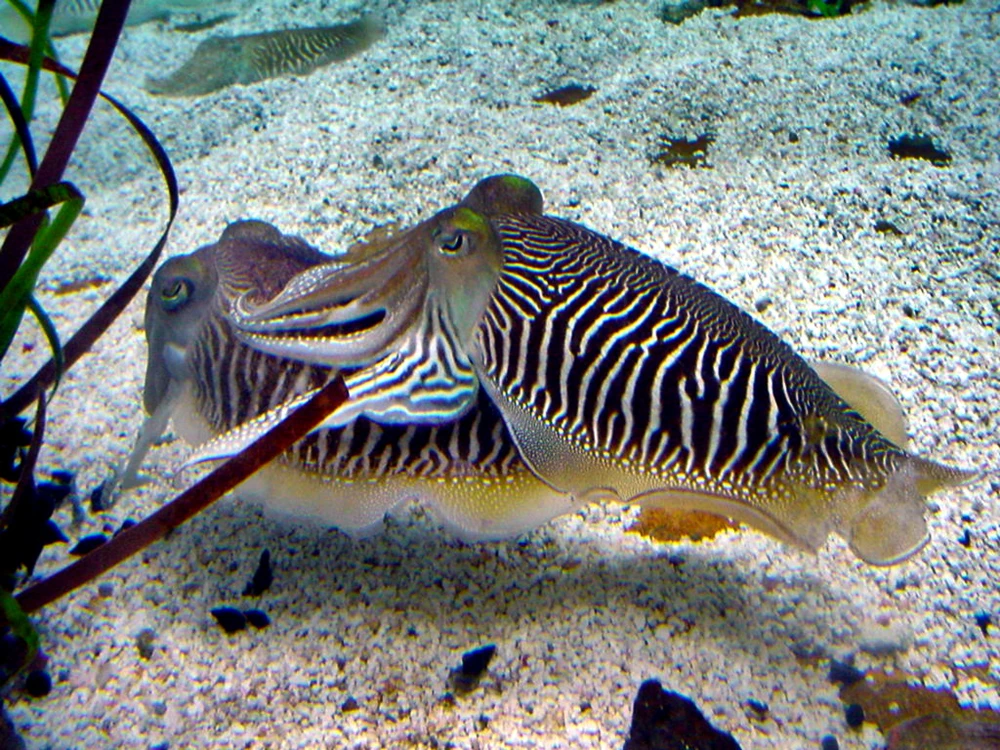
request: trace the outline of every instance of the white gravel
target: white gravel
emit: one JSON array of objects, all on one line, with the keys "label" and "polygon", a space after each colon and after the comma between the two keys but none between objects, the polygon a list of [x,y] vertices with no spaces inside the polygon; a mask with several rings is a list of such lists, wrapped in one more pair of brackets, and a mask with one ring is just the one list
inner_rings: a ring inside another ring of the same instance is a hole
[{"label": "white gravel", "polygon": [[[1000,619],[999,465],[1000,347],[998,11],[993,0],[926,8],[878,0],[846,18],[816,21],[778,15],[737,19],[713,9],[674,27],[657,21],[659,3],[622,0],[613,4],[443,1],[387,7],[388,34],[365,54],[302,78],[274,80],[194,99],[154,99],[140,88],[145,77],[172,71],[206,36],[351,20],[354,8],[291,3],[248,12],[211,31],[188,35],[157,23],[127,30],[105,88],[136,109],[171,151],[182,187],[182,210],[168,252],[183,253],[215,240],[228,221],[256,216],[334,252],[376,224],[414,221],[456,200],[483,176],[512,170],[536,181],[550,210],[641,248],[701,279],[746,308],[770,299],[758,317],[807,356],[858,364],[889,381],[907,409],[914,449],[931,457],[984,471],[984,481],[933,497],[932,542],[916,559],[889,570],[865,567],[836,538],[814,558],[746,530],[701,544],[660,544],[623,532],[632,511],[595,507],[509,542],[466,546],[439,530],[420,509],[406,508],[379,537],[357,542],[334,531],[280,524],[244,503],[221,503],[101,581],[114,584],[108,597],[94,583],[37,617],[55,685],[44,701],[13,695],[10,713],[31,747],[393,748],[622,747],[639,682],[652,676],[694,700],[713,723],[731,732],[745,749],[817,748],[823,734],[834,733],[845,750],[881,746],[874,726],[850,732],[823,657],[856,654],[859,667],[895,668],[932,687],[949,687],[967,704],[1000,708],[998,630],[984,638],[973,618],[981,611]],[[66,336],[111,288],[56,295],[58,285],[98,274],[119,281],[154,242],[166,209],[157,178],[124,126],[105,108],[96,114],[71,174],[89,195],[87,211],[45,276],[41,298]],[[67,378],[52,406],[42,470],[72,469],[84,494],[124,461],[141,418],[140,393],[145,356],[138,302]],[[183,447],[174,442],[152,452],[148,469],[161,479],[76,528],[65,510],[57,518],[74,539],[146,515],[174,493],[170,478]],[[498,652],[482,687],[453,704],[444,700],[447,676],[464,651],[492,641]],[[707,169],[668,169],[649,163],[660,135],[692,137],[714,133]],[[923,132],[954,155],[949,167],[889,157],[887,141],[906,132]],[[7,393],[43,359],[44,341],[30,326],[4,364],[0,392]],[[220,605],[262,608],[273,618],[271,628],[226,636],[208,614]],[[566,109],[535,103],[531,97],[568,82],[596,86],[593,98]],[[273,553],[276,582],[258,601],[240,597],[264,547]],[[157,633],[152,659],[141,659],[134,638],[147,626]],[[52,572],[68,558],[58,545],[45,552],[38,573]],[[741,704],[751,697],[770,705],[770,719],[750,719]],[[58,43],[66,61],[79,60],[83,37]],[[902,237],[875,232],[877,219],[896,223]]]}]

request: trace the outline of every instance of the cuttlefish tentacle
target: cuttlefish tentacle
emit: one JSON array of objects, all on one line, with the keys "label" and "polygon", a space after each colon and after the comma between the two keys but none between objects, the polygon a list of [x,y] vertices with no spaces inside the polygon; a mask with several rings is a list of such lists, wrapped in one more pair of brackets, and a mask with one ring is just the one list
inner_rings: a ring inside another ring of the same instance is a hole
[{"label": "cuttlefish tentacle", "polygon": [[[927,540],[923,495],[942,487],[970,481],[977,475],[912,456],[902,448],[906,428],[898,404],[870,380],[846,368],[824,367],[836,390],[774,334],[724,298],[672,268],[575,223],[542,215],[540,197],[527,180],[510,175],[486,179],[462,202],[488,217],[502,242],[505,269],[479,332],[477,371],[487,392],[503,414],[525,462],[553,488],[582,496],[602,492],[651,506],[702,509],[734,517],[813,551],[834,531],[844,536],[858,556],[873,564],[895,564],[919,550]],[[865,419],[862,413],[876,414],[896,443]]]},{"label": "cuttlefish tentacle", "polygon": [[[236,299],[249,299],[262,306],[277,298],[286,285],[322,264],[338,262],[261,222],[240,222],[227,228],[219,242],[168,262],[155,275],[146,310],[146,335],[150,345],[144,403],[151,413],[130,462],[132,475],[170,415],[180,436],[196,446],[190,461],[221,459],[235,453],[329,380],[334,370],[262,352],[247,346],[236,334],[229,314]],[[556,492],[535,478],[520,459],[496,407],[480,391],[471,407],[459,419],[440,424],[381,424],[362,416],[341,427],[316,430],[241,487],[240,495],[260,497],[272,512],[320,521],[358,536],[377,530],[385,513],[410,497],[421,497],[447,526],[466,539],[494,539],[518,534],[579,506],[571,497]]]}]

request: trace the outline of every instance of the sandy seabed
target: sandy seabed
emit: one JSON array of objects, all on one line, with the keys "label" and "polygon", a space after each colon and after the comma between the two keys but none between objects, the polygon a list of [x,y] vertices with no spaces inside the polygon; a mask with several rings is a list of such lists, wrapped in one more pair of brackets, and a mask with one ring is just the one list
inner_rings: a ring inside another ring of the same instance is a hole
[{"label": "sandy seabed", "polygon": [[[713,723],[732,733],[745,750],[818,747],[822,735],[835,734],[845,750],[882,746],[874,726],[849,731],[825,659],[855,654],[861,668],[897,669],[928,686],[952,688],[966,705],[1000,707],[998,638],[977,628],[976,613],[1000,614],[1000,485],[997,478],[1000,345],[999,13],[993,0],[930,8],[876,1],[847,17],[817,21],[780,15],[734,19],[728,10],[708,10],[676,27],[658,21],[659,3],[454,2],[389,5],[386,36],[364,54],[307,76],[234,87],[192,100],[154,98],[140,87],[146,77],[173,70],[205,36],[351,21],[359,6],[269,5],[194,35],[154,23],[127,29],[105,88],[134,108],[160,137],[173,158],[184,194],[167,253],[185,253],[215,240],[229,220],[260,217],[332,253],[386,221],[414,222],[459,199],[478,179],[499,172],[520,172],[542,187],[548,210],[638,247],[711,285],[786,338],[804,356],[856,364],[890,382],[908,413],[913,448],[923,455],[985,472],[983,481],[933,497],[929,522],[934,541],[915,559],[887,570],[864,566],[835,538],[814,558],[747,530],[704,543],[661,544],[624,532],[634,510],[592,507],[507,543],[463,544],[444,532],[417,506],[404,506],[377,537],[357,542],[335,531],[270,520],[259,508],[234,501],[217,505],[150,550],[45,611],[38,619],[55,686],[44,701],[14,696],[9,712],[31,747],[393,748],[622,747],[639,682],[652,676],[696,701]],[[166,207],[156,173],[123,124],[107,108],[97,112],[70,174],[89,195],[87,211],[44,278],[41,298],[66,336],[111,289],[109,284],[58,294],[75,281],[121,280],[156,240]],[[125,460],[139,424],[145,348],[138,301],[67,378],[52,406],[42,468],[74,471],[83,497]],[[171,478],[185,448],[177,440],[154,450],[145,469],[159,480],[76,526],[65,509],[57,520],[74,539],[147,515],[176,491]],[[498,652],[480,689],[454,702],[445,699],[448,675],[465,650],[495,642]],[[670,169],[650,163],[662,137],[692,137],[713,134],[706,168]],[[887,142],[905,133],[927,134],[953,154],[949,166],[890,158]],[[43,360],[44,341],[28,326],[5,365],[0,390],[7,393]],[[220,605],[263,608],[274,621],[268,629],[226,636],[208,612]],[[276,582],[259,600],[240,597],[263,548],[272,552]],[[565,108],[536,103],[532,97],[571,82],[597,88],[590,100]],[[135,636],[146,627],[156,631],[152,658],[141,658]],[[65,546],[44,553],[39,575],[66,562]],[[879,636],[900,647],[882,656],[858,650]],[[83,54],[83,36],[58,45],[71,65]],[[768,719],[753,719],[743,706],[749,698],[769,704]],[[877,233],[876,221],[891,221],[903,234]]]}]

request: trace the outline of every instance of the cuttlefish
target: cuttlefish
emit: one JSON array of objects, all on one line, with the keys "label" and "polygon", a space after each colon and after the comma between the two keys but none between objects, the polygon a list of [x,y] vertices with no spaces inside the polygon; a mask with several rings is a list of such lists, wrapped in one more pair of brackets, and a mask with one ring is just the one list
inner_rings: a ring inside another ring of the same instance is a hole
[{"label": "cuttlefish", "polygon": [[[144,316],[148,355],[143,401],[148,415],[121,484],[135,484],[142,459],[172,417],[176,433],[196,447],[190,461],[224,458],[238,451],[341,371],[352,398],[322,426],[244,484],[238,494],[259,499],[276,514],[311,519],[362,536],[378,529],[387,511],[411,497],[422,498],[445,524],[466,539],[495,539],[517,535],[573,508],[573,500],[536,479],[520,458],[499,411],[462,369],[472,364],[460,357],[438,372],[434,360],[442,352],[470,347],[475,327],[468,323],[480,319],[499,275],[499,245],[485,222],[469,209],[447,210],[407,232],[356,246],[335,259],[261,221],[231,223],[217,242],[168,261],[154,274]],[[268,337],[253,333],[253,316],[242,311],[253,304],[266,307],[289,323],[306,319],[325,335],[325,358],[335,365],[315,365],[297,348],[295,358],[277,356],[249,346],[268,348]],[[300,316],[283,302],[307,282],[323,282],[333,273],[341,283],[320,299],[330,307],[322,319]],[[237,337],[233,319],[243,321],[251,331]],[[401,400],[414,406],[404,417],[397,408]],[[471,281],[449,287],[449,280],[467,278]]]},{"label": "cuttlefish", "polygon": [[[575,501],[614,500],[654,508],[699,510],[733,518],[806,550],[816,551],[833,531],[842,536],[861,559],[876,565],[896,564],[919,551],[928,540],[924,497],[933,491],[970,481],[976,475],[913,455],[906,450],[906,430],[901,408],[884,383],[846,366],[806,362],[772,332],[718,294],[675,269],[578,224],[544,214],[541,192],[528,179],[507,175],[485,179],[458,205],[489,222],[482,240],[499,242],[504,268],[467,349],[455,357],[472,359],[481,385],[502,417],[521,459],[542,483]],[[350,269],[345,267],[324,275],[321,284],[291,282],[278,311],[266,304],[241,311],[253,317],[253,335],[276,333],[267,351],[276,356],[300,357],[303,344],[319,353],[324,345],[321,327],[308,325],[309,316],[323,317]],[[289,321],[282,311],[294,308],[302,325]],[[307,357],[314,365],[323,362],[323,355]]]}]

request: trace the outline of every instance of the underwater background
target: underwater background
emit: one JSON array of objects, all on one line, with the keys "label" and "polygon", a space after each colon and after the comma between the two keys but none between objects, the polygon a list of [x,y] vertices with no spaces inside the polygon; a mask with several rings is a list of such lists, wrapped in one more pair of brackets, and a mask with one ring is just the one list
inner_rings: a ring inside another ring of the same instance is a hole
[{"label": "underwater background", "polygon": [[[257,217],[332,253],[388,221],[411,224],[460,199],[478,179],[500,172],[522,173],[543,189],[548,211],[635,246],[712,286],[780,335],[805,357],[855,364],[887,381],[904,405],[915,452],[985,473],[984,480],[931,498],[931,543],[915,558],[891,569],[865,566],[835,538],[814,558],[745,528],[700,541],[661,542],[630,530],[639,514],[619,506],[594,506],[505,543],[462,544],[414,505],[395,513],[381,535],[358,541],[334,531],[269,518],[256,505],[219,503],[141,555],[44,611],[38,619],[55,686],[44,700],[14,696],[8,711],[31,747],[619,748],[624,744],[638,685],[650,677],[687,697],[744,748],[816,748],[830,734],[845,748],[883,747],[878,721],[848,728],[839,686],[829,679],[831,658],[955,695],[964,706],[1000,711],[1000,560],[1000,376],[1000,91],[1000,11],[992,0],[932,6],[876,0],[831,18],[732,6],[688,12],[659,2],[528,2],[324,3],[292,1],[224,6],[226,16],[190,6],[125,31],[104,88],[136,110],[169,150],[182,187],[181,210],[166,252],[178,255],[215,241],[228,221]],[[89,196],[85,212],[43,279],[40,297],[63,334],[73,330],[154,243],[167,210],[158,175],[124,123],[105,106],[95,113],[68,174]],[[41,468],[73,470],[82,499],[124,463],[139,425],[145,349],[141,299],[73,370],[51,405]],[[144,469],[156,480],[74,525],[67,507],[58,519],[73,541],[145,516],[176,493],[174,471],[187,449],[175,440],[153,450]],[[42,362],[47,349],[39,331],[26,325],[0,378],[4,395]],[[219,43],[210,39],[352,23],[365,16],[376,21],[353,36],[340,29],[321,39]],[[488,644],[497,646],[488,671],[467,695],[448,682],[463,653]],[[203,94],[165,83],[206,44],[213,57],[188,82],[225,68],[223,84]],[[209,612],[223,606],[263,610],[271,625],[226,635]],[[275,581],[260,596],[242,596],[264,550],[269,550]],[[77,66],[87,37],[73,34],[55,41],[65,63]],[[53,571],[68,560],[66,545],[45,550],[37,572]]]}]

